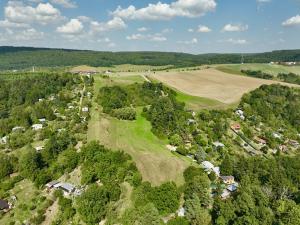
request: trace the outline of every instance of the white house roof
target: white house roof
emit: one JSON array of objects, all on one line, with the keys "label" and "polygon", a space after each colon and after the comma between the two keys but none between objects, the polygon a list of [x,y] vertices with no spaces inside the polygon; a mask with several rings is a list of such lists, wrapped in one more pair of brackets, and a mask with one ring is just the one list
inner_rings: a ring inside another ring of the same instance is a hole
[{"label": "white house roof", "polygon": [[213,170],[214,168],[214,166],[211,162],[207,161],[203,161],[201,164],[204,169],[206,169]]},{"label": "white house roof", "polygon": [[225,145],[223,143],[219,142],[213,142],[213,145],[216,147],[225,147]]}]

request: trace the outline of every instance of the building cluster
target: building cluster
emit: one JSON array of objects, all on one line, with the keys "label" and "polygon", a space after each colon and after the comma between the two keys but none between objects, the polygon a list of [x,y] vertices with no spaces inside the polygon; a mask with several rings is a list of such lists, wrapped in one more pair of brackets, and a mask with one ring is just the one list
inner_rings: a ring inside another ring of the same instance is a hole
[{"label": "building cluster", "polygon": [[215,173],[216,177],[217,175],[218,180],[222,182],[222,190],[221,197],[222,199],[226,199],[230,197],[232,193],[236,192],[238,188],[238,183],[236,182],[234,177],[230,175],[231,176],[222,176],[220,172],[220,168],[219,167],[215,167],[211,162],[207,161],[203,161],[201,164],[201,165],[205,172],[209,174],[211,173]]},{"label": "building cluster", "polygon": [[47,191],[55,190],[59,190],[63,191],[64,195],[67,196],[80,196],[82,194],[83,190],[82,188],[76,188],[76,186],[72,184],[58,181],[53,181],[47,184],[46,183],[46,187]]}]

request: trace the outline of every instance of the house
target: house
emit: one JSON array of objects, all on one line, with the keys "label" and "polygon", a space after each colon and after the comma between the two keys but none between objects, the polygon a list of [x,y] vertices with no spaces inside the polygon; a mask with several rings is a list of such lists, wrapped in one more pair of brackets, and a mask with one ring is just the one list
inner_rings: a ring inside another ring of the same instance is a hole
[{"label": "house", "polygon": [[189,125],[197,123],[196,122],[196,120],[192,119],[188,119],[187,124]]},{"label": "house", "polygon": [[2,211],[7,212],[11,207],[11,206],[7,201],[0,199],[0,211],[4,210]]},{"label": "house", "polygon": [[[56,181],[54,181],[48,184],[48,186],[46,184],[47,187],[49,189],[52,189],[53,188],[62,190],[66,196],[67,195],[71,194],[77,189],[71,184],[67,183],[63,183]],[[49,186],[50,186],[52,187],[48,187]]]},{"label": "house", "polygon": [[184,217],[185,215],[185,208],[181,207],[177,212],[178,217]]},{"label": "house", "polygon": [[83,107],[82,110],[82,112],[89,112],[89,108],[87,107]]},{"label": "house", "polygon": [[231,129],[236,132],[239,131],[240,131],[241,127],[240,124],[235,124],[231,126]]},{"label": "house", "polygon": [[12,127],[12,132],[22,131],[23,133],[25,130],[25,128],[21,126],[17,126],[13,128]]},{"label": "house", "polygon": [[289,144],[293,146],[294,148],[298,148],[300,146],[298,141],[294,140],[289,140]]},{"label": "house", "polygon": [[213,171],[219,178],[220,174],[220,167],[214,167],[213,170]]},{"label": "house", "polygon": [[224,144],[218,141],[216,142],[214,142],[212,143],[215,148],[223,148],[226,146]]},{"label": "house", "polygon": [[202,168],[207,172],[211,172],[213,170],[214,166],[211,162],[207,161],[203,161],[201,164]]},{"label": "house", "polygon": [[46,122],[46,119],[45,118],[41,118],[40,120],[39,118],[39,122],[44,123]]},{"label": "house", "polygon": [[240,109],[239,109],[235,112],[236,114],[237,115],[241,118],[239,119],[245,120],[245,116],[243,111]]},{"label": "house", "polygon": [[285,145],[281,145],[278,147],[281,152],[288,152],[288,147]]},{"label": "house", "polygon": [[0,140],[0,144],[4,145],[7,144],[8,138],[6,135],[4,138],[3,136]]},{"label": "house", "polygon": [[75,191],[75,187],[71,184],[67,183],[60,183],[59,189],[63,190],[65,194],[70,194],[74,192]]},{"label": "house", "polygon": [[227,190],[231,192],[235,192],[238,188],[238,183],[233,183],[235,184],[232,184],[228,186],[227,185]]},{"label": "house", "polygon": [[61,182],[58,181],[53,181],[51,182],[47,184],[46,183],[46,188],[49,190],[53,188],[55,188],[53,187],[59,183]]},{"label": "house", "polygon": [[168,149],[169,150],[173,152],[176,152],[177,148],[177,146],[169,145],[166,146]]},{"label": "house", "polygon": [[44,148],[44,146],[38,146],[34,148],[36,149],[35,150],[38,152],[42,151]]},{"label": "house", "polygon": [[32,129],[36,131],[39,130],[41,130],[43,128],[43,124],[34,124],[33,126],[32,124]]},{"label": "house", "polygon": [[222,176],[220,177],[223,182],[224,183],[228,185],[234,184],[235,182],[235,180],[233,176]]},{"label": "house", "polygon": [[257,144],[266,145],[267,143],[267,141],[266,140],[256,136],[254,139],[254,140]]},{"label": "house", "polygon": [[215,167],[211,162],[207,161],[203,161],[201,164],[202,167],[205,171],[206,172],[209,174],[212,172],[213,172],[218,176],[220,176],[220,169],[219,167]]},{"label": "house", "polygon": [[279,139],[283,138],[282,137],[282,135],[278,133],[274,133],[272,134],[274,138]]},{"label": "house", "polygon": [[229,191],[226,189],[224,189],[221,195],[221,198],[224,200],[230,197],[231,194],[230,191]]}]

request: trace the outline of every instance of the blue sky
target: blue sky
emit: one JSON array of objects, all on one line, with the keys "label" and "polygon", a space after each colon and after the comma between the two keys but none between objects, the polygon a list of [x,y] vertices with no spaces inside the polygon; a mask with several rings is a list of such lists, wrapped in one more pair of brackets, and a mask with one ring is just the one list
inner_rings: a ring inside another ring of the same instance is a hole
[{"label": "blue sky", "polygon": [[163,0],[157,1],[139,0],[11,0],[0,0],[0,45],[28,46],[118,51],[168,51],[185,52],[198,54],[202,53],[227,52],[261,52],[282,49],[300,49],[300,0]]}]

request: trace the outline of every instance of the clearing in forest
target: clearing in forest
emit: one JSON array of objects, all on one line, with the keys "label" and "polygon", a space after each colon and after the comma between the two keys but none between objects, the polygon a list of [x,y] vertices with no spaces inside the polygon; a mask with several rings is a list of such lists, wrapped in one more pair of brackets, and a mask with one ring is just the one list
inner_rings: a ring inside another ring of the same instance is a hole
[{"label": "clearing in forest", "polygon": [[[106,147],[116,150],[122,150],[131,155],[143,177],[143,181],[149,181],[154,185],[159,185],[162,183],[169,181],[173,181],[180,185],[184,183],[183,175],[183,171],[192,163],[189,159],[172,153],[166,148],[167,140],[161,140],[154,135],[151,131],[151,125],[141,114],[142,109],[138,107],[137,120],[133,121],[124,121],[113,118],[108,115],[101,113],[100,108],[94,101],[93,104],[88,130],[88,141],[97,140]],[[142,77],[119,77],[108,79],[103,79],[96,75],[95,80],[95,94],[96,96],[101,86],[126,84],[134,82],[144,82]]]},{"label": "clearing in forest", "polygon": [[264,84],[269,84],[280,83],[280,82],[268,80],[259,79],[243,76],[239,76],[226,73],[210,68],[196,71],[176,72],[158,72],[150,77],[160,81],[180,91],[193,96],[196,96],[214,100],[227,104],[233,104],[239,101],[244,94],[255,89]]}]

